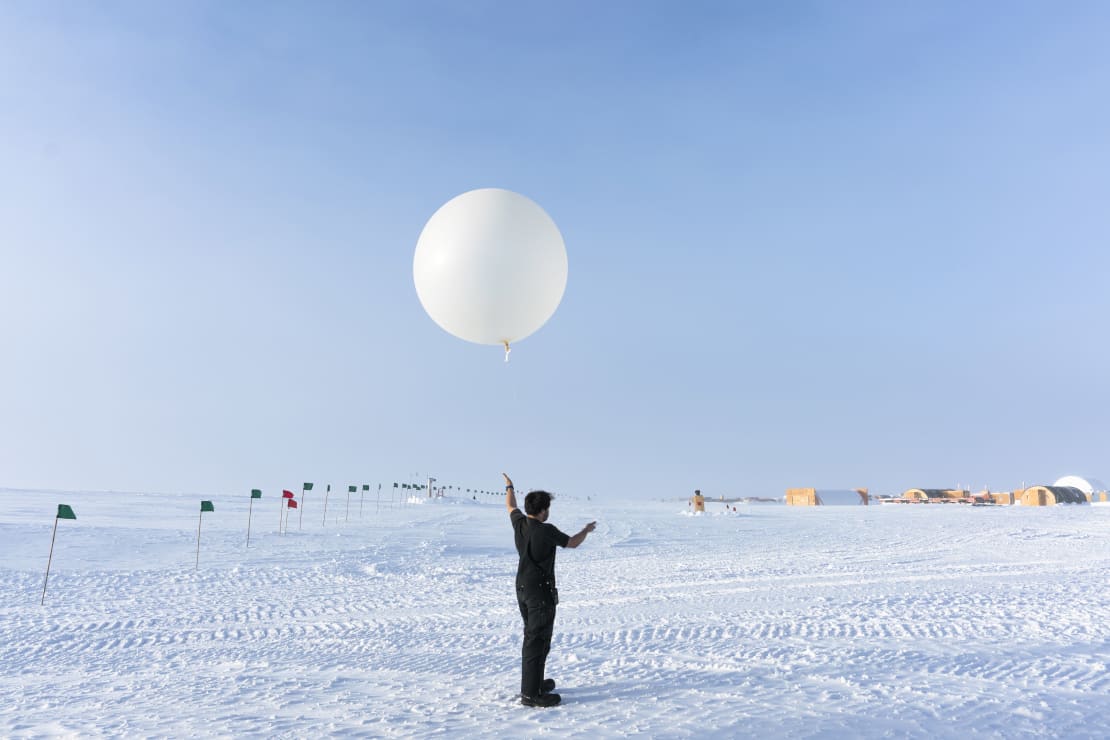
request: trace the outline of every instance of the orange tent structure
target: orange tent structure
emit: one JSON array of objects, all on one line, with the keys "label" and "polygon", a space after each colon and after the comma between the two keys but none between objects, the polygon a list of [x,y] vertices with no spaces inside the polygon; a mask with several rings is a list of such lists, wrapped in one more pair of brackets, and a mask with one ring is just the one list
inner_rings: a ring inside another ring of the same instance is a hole
[{"label": "orange tent structure", "polygon": [[1088,499],[1085,493],[1077,488],[1066,486],[1031,486],[1022,492],[1020,502],[1022,506],[1049,506],[1066,503],[1087,503]]},{"label": "orange tent structure", "polygon": [[785,503],[791,506],[850,505],[867,505],[871,502],[867,488],[853,489],[826,489],[804,488],[792,488],[786,490]]}]

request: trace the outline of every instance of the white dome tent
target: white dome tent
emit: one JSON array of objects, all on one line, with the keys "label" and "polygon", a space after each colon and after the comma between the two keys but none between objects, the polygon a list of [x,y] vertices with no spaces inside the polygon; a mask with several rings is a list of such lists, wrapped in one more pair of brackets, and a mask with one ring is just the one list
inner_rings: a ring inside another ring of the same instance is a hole
[{"label": "white dome tent", "polygon": [[1091,503],[1103,503],[1110,502],[1110,497],[1107,493],[1108,490],[1106,484],[1097,479],[1088,477],[1070,475],[1059,478],[1052,486],[1063,486],[1075,488],[1083,492]]},{"label": "white dome tent", "polygon": [[1106,485],[1097,479],[1085,477],[1069,475],[1058,479],[1052,486],[1065,486],[1077,488],[1086,494],[1107,491]]}]

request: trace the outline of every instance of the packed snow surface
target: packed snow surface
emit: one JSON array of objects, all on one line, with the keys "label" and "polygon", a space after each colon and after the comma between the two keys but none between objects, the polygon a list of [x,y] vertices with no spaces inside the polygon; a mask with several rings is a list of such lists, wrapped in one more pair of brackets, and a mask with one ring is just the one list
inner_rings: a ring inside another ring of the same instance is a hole
[{"label": "packed snow surface", "polygon": [[[5,491],[0,496],[0,736],[109,736],[626,737],[1110,737],[1110,507],[889,506],[805,508],[709,504],[706,515],[690,515],[684,502],[555,500],[550,521],[571,535],[594,518],[599,527],[578,550],[560,550],[557,563],[561,599],[548,669],[565,701],[555,709],[531,709],[517,704],[521,626],[512,586],[516,562],[509,519],[499,498],[379,503],[332,492],[325,524],[322,491],[309,492],[282,536],[275,493],[254,502],[250,547],[245,546],[249,496]],[[40,602],[55,513],[59,503],[72,505],[78,520],[59,520],[45,605]],[[199,569],[195,563],[200,499],[216,505],[201,521]]]}]

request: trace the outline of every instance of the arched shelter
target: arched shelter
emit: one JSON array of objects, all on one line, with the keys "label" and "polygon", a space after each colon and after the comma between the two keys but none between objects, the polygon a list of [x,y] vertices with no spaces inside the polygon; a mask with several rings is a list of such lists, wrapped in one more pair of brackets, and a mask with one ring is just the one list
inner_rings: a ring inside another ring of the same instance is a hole
[{"label": "arched shelter", "polygon": [[826,489],[804,488],[791,488],[786,491],[785,501],[787,505],[798,506],[814,506],[869,505],[870,499],[867,488],[853,489]]},{"label": "arched shelter", "polygon": [[1087,497],[1080,489],[1068,486],[1033,486],[1023,490],[1020,503],[1024,506],[1049,506],[1066,503],[1088,503]]},{"label": "arched shelter", "polygon": [[956,489],[909,489],[902,494],[902,499],[920,500],[926,502],[944,502],[961,499],[965,498],[969,496],[969,492],[964,490]]}]

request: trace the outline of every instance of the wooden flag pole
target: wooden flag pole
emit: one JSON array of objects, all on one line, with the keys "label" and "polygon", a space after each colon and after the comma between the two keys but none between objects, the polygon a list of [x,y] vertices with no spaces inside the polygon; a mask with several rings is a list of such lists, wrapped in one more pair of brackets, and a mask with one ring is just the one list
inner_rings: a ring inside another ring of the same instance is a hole
[{"label": "wooden flag pole", "polygon": [[253,504],[253,500],[257,498],[261,499],[262,493],[261,489],[252,489],[250,493],[250,499],[248,516],[247,547],[249,547],[249,540],[251,527]]},{"label": "wooden flag pole", "polygon": [[348,488],[346,510],[345,521],[349,521],[350,496],[353,487],[349,486]]},{"label": "wooden flag pole", "polygon": [[44,579],[44,584],[42,596],[40,600],[40,605],[44,605],[46,591],[52,559],[52,555],[55,542],[59,519],[66,519],[75,520],[76,517],[72,509],[69,505],[59,504],[56,515],[52,536],[46,572]]},{"label": "wooden flag pole", "polygon": [[52,553],[55,541],[58,522],[58,518],[56,515],[48,559],[48,563],[45,576],[42,597],[40,601],[40,605],[44,605],[45,596],[52,557]]},{"label": "wooden flag pole", "polygon": [[303,530],[303,504],[307,489],[303,484],[302,489],[302,498],[299,507],[299,530]]},{"label": "wooden flag pole", "polygon": [[196,564],[195,568],[199,570],[199,554],[200,544],[201,524],[203,513],[203,507],[198,517],[198,526],[197,541],[196,560]]},{"label": "wooden flag pole", "polygon": [[376,498],[376,502],[375,513],[378,513],[380,508],[380,497],[381,483],[378,484]]},{"label": "wooden flag pole", "polygon": [[[284,517],[279,522],[279,534],[283,535],[287,532],[290,515],[288,511],[289,508],[288,501],[296,499],[293,492],[283,488],[280,506],[284,513]],[[284,527],[282,526],[282,522],[284,523]]]},{"label": "wooden flag pole", "polygon": [[330,484],[327,484],[325,496],[325,500],[323,516],[323,525],[326,526],[326,514],[328,499],[330,495]]},{"label": "wooden flag pole", "polygon": [[364,499],[365,493],[369,487],[367,484],[363,484],[360,490],[360,498],[359,519],[362,519]]},{"label": "wooden flag pole", "polygon": [[[287,500],[286,508],[300,508],[294,496]],[[287,512],[286,521],[286,533],[288,529],[289,517],[290,516]]]},{"label": "wooden flag pole", "polygon": [[198,517],[197,547],[196,556],[196,568],[199,569],[199,552],[200,548],[201,526],[203,515],[206,511],[215,511],[211,501],[206,500],[202,500]]}]

